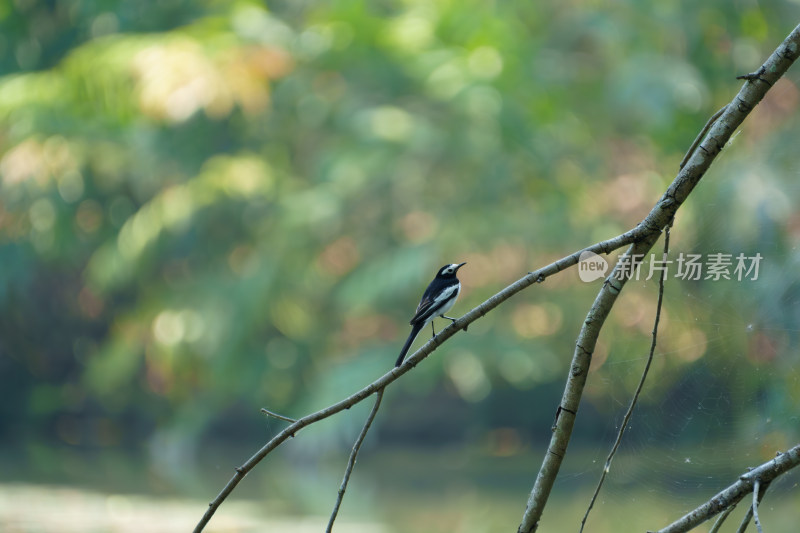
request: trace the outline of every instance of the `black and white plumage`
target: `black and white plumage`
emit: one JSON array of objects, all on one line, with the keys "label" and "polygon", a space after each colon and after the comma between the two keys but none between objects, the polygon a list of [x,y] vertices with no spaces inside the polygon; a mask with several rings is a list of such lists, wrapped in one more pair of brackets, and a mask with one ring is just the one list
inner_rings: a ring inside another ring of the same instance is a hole
[{"label": "black and white plumage", "polygon": [[460,293],[461,284],[456,276],[457,270],[467,263],[459,264],[449,264],[441,267],[425,291],[417,308],[414,316],[411,320],[412,330],[401,351],[396,363],[396,368],[401,365],[411,345],[419,333],[430,322],[434,337],[436,335],[432,320],[438,316],[454,321],[456,320],[444,314],[451,309]]}]

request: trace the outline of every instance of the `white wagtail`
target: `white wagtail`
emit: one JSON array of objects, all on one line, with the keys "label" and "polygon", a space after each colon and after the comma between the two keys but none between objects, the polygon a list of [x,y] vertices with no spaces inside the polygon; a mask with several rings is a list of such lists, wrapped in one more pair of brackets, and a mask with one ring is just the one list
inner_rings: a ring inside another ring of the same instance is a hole
[{"label": "white wagtail", "polygon": [[401,351],[396,363],[396,368],[401,365],[411,345],[421,330],[430,322],[434,338],[436,334],[432,321],[437,315],[455,322],[456,319],[443,315],[451,309],[459,295],[461,287],[461,283],[456,276],[457,270],[467,263],[459,264],[449,264],[441,267],[425,291],[417,308],[414,316],[411,320],[412,330]]}]

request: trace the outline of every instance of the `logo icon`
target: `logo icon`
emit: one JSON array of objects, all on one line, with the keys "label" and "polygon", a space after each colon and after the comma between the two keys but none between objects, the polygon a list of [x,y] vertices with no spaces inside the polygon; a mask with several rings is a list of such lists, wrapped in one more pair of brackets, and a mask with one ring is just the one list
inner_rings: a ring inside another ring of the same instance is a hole
[{"label": "logo icon", "polygon": [[580,254],[578,265],[578,271],[580,279],[584,282],[590,282],[604,277],[609,267],[607,261],[602,257],[590,251],[585,251]]}]

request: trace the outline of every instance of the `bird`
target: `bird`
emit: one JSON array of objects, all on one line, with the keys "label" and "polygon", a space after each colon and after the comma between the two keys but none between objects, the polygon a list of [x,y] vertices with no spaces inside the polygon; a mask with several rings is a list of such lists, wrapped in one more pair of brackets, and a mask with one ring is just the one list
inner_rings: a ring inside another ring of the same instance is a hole
[{"label": "bird", "polygon": [[445,313],[451,309],[459,295],[461,288],[461,284],[456,275],[458,270],[467,263],[448,264],[441,267],[426,289],[410,322],[412,330],[403,347],[396,362],[395,367],[400,367],[410,347],[419,333],[430,322],[434,338],[437,335],[432,320],[438,316],[455,322],[456,319],[446,316]]}]

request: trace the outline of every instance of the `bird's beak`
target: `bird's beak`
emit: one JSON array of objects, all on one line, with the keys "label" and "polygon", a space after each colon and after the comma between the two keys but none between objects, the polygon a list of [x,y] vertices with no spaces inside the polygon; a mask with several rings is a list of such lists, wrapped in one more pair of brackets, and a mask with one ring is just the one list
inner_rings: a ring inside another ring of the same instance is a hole
[{"label": "bird's beak", "polygon": [[455,270],[455,271],[459,271],[457,270],[459,269],[463,266],[467,264],[468,263],[464,262],[462,263],[457,265],[456,269]]}]

